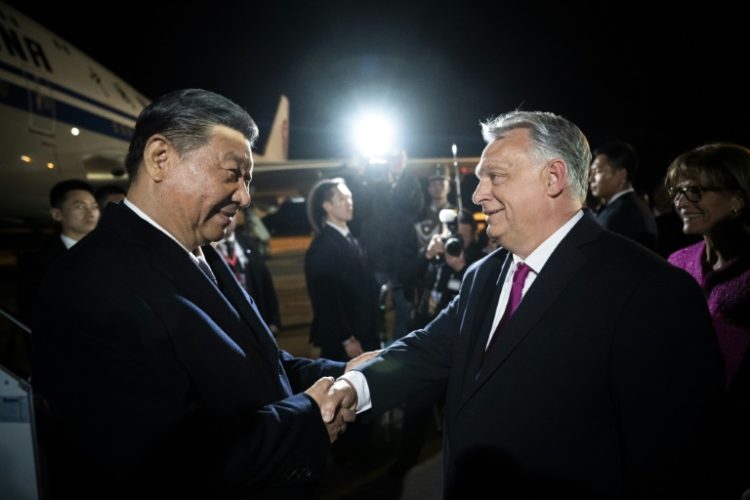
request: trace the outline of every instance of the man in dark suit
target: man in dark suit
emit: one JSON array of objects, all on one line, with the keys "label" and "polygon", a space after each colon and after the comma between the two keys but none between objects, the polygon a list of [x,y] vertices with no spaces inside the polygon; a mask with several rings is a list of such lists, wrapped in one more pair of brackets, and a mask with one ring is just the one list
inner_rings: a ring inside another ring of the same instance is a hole
[{"label": "man in dark suit", "polygon": [[33,340],[33,386],[49,407],[42,437],[54,498],[307,498],[324,467],[329,445],[345,425],[341,419],[325,427],[317,405],[333,380],[319,377],[343,373],[344,363],[294,358],[279,349],[250,296],[243,291],[221,257],[208,243],[221,239],[235,214],[250,202],[248,187],[252,171],[251,147],[258,130],[248,114],[229,100],[210,92],[192,89],[169,93],[146,107],[138,118],[126,162],[131,184],[125,201],[107,206],[99,226],[66,255],[40,290]]},{"label": "man in dark suit", "polygon": [[575,125],[551,113],[513,111],[482,125],[487,144],[476,171],[479,183],[473,197],[486,216],[488,236],[497,239],[502,247],[471,267],[465,275],[459,295],[424,329],[413,333],[336,382],[323,406],[324,419],[331,418],[339,407],[383,412],[440,379],[448,382],[445,410],[444,459],[445,497],[470,498],[482,492],[496,498],[531,499],[717,498],[710,486],[711,463],[717,455],[707,452],[709,423],[722,395],[722,366],[704,298],[688,277],[639,245],[601,228],[582,207],[586,194],[590,153],[586,138]]},{"label": "man in dark suit", "polygon": [[321,356],[337,360],[349,360],[366,351],[378,349],[381,343],[378,334],[378,289],[374,274],[364,252],[350,232],[347,224],[353,216],[353,205],[352,194],[342,178],[321,180],[312,188],[308,197],[308,218],[316,234],[305,256],[305,271],[306,283],[313,310],[313,322],[311,328],[311,342],[321,349]]},{"label": "man in dark suit", "polygon": [[100,210],[94,196],[93,188],[85,181],[78,179],[68,179],[57,183],[50,189],[50,214],[53,220],[60,224],[60,233],[51,238],[39,249],[33,253],[19,257],[20,288],[19,293],[19,311],[21,319],[29,325],[33,315],[32,308],[34,299],[48,270],[65,252],[96,227],[100,216]]},{"label": "man in dark suit", "polygon": [[622,142],[611,142],[595,150],[590,176],[590,185],[593,196],[600,200],[601,204],[596,216],[599,223],[606,229],[623,235],[652,250],[656,249],[657,229],[655,218],[647,204],[639,198],[632,186],[637,170],[638,160],[635,150],[629,144]]}]

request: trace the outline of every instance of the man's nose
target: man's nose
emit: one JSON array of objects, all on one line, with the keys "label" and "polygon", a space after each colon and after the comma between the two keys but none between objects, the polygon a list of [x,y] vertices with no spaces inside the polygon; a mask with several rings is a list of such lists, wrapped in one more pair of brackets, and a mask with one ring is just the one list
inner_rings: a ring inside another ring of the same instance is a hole
[{"label": "man's nose", "polygon": [[481,204],[481,201],[486,198],[487,188],[486,190],[485,184],[489,183],[488,179],[480,179],[474,192],[472,195],[472,199],[473,203],[477,205]]},{"label": "man's nose", "polygon": [[237,188],[235,199],[232,201],[236,201],[239,204],[240,208],[244,208],[250,205],[251,200],[251,196],[249,192],[249,183],[242,182],[238,190]]}]

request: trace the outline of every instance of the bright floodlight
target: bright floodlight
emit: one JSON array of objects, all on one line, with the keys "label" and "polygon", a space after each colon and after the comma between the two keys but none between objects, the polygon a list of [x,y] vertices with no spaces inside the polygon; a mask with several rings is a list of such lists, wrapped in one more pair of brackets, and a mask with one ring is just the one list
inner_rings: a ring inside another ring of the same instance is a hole
[{"label": "bright floodlight", "polygon": [[355,143],[357,148],[365,157],[372,158],[384,156],[390,152],[393,147],[394,133],[394,128],[392,123],[386,116],[377,114],[370,114],[362,117],[357,123],[355,127]]}]

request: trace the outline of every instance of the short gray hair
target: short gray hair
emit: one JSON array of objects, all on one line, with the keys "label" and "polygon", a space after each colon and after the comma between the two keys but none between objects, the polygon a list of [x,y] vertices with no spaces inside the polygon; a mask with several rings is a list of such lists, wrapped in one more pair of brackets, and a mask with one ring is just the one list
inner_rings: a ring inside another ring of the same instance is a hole
[{"label": "short gray hair", "polygon": [[562,159],[568,168],[568,182],[572,193],[583,203],[586,198],[588,187],[589,170],[592,157],[588,141],[583,133],[576,125],[562,117],[549,112],[531,111],[520,111],[516,110],[490,119],[481,123],[483,136],[487,143],[501,137],[511,130],[522,128],[529,130],[534,144],[534,151],[540,160]]}]

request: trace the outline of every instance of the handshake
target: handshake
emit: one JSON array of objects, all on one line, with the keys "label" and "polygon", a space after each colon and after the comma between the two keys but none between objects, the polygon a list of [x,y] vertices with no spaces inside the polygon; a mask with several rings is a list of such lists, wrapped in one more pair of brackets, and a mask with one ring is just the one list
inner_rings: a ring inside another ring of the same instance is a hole
[{"label": "handshake", "polygon": [[[321,411],[321,415],[329,436],[331,444],[346,430],[346,424],[354,421],[356,417],[357,395],[352,385],[344,379],[336,381],[331,377],[323,377],[314,383],[305,393],[315,400]],[[364,362],[378,355],[381,351],[369,351],[354,358],[347,363],[345,373]]]}]

